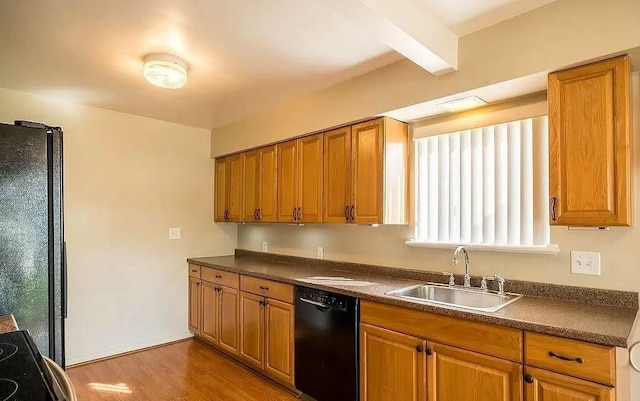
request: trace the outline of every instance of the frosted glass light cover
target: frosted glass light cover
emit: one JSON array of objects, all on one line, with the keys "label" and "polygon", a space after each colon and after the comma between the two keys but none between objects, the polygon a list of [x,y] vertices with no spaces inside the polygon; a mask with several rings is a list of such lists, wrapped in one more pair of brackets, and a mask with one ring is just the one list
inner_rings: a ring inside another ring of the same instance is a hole
[{"label": "frosted glass light cover", "polygon": [[150,55],[145,57],[143,70],[145,79],[153,85],[164,88],[173,89],[178,89],[184,87],[187,83],[187,66],[185,62],[173,56],[167,55]]}]

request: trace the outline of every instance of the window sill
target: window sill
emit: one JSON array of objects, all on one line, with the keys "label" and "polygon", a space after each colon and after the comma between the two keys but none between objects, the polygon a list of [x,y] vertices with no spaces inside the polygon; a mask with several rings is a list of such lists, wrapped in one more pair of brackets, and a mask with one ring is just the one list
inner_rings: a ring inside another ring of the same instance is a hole
[{"label": "window sill", "polygon": [[544,254],[553,255],[557,255],[560,251],[559,246],[556,244],[543,245],[539,246],[515,245],[480,244],[472,244],[440,242],[432,242],[413,240],[405,241],[405,245],[410,247],[421,248],[454,249],[461,244],[468,250],[474,250],[495,252],[518,253]]}]

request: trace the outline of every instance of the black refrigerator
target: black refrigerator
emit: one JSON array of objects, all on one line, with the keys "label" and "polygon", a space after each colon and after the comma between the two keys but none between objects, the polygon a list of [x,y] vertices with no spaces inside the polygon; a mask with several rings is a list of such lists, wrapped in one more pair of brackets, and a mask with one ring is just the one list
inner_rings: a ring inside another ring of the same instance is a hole
[{"label": "black refrigerator", "polygon": [[63,217],[63,134],[60,128],[23,121],[16,121],[14,125],[0,123],[0,315],[13,314],[20,328],[29,331],[40,352],[64,367],[64,320],[66,316],[66,259]]}]

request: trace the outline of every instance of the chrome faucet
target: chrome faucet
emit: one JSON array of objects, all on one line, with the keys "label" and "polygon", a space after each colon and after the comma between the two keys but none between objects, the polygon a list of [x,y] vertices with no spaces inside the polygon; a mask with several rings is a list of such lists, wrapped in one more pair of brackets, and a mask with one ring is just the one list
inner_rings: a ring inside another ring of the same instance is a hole
[{"label": "chrome faucet", "polygon": [[471,287],[471,285],[470,281],[471,277],[469,273],[469,259],[468,254],[464,246],[458,246],[455,251],[454,253],[452,262],[454,266],[458,266],[458,257],[461,251],[462,252],[464,253],[465,261],[464,287]]}]

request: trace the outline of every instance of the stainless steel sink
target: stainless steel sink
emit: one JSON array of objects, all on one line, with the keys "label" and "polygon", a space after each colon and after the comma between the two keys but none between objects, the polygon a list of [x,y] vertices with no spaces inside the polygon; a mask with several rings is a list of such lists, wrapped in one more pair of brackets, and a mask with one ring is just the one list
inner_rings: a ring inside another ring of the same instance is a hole
[{"label": "stainless steel sink", "polygon": [[435,284],[427,284],[404,288],[387,293],[389,295],[421,303],[433,303],[463,308],[486,312],[495,312],[523,296],[519,294],[507,293],[503,295],[491,292],[486,292],[479,289],[473,289],[462,287],[450,287],[445,285]]}]

